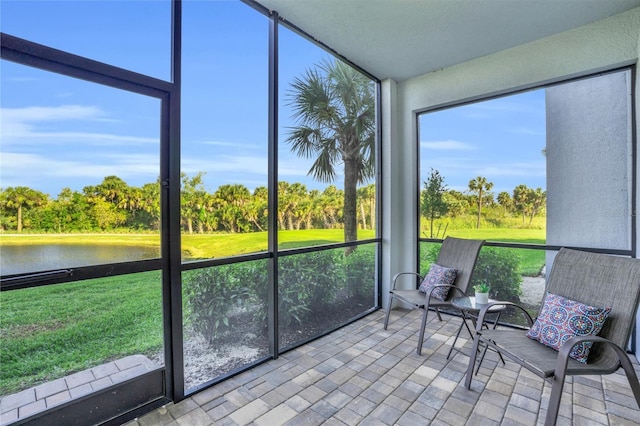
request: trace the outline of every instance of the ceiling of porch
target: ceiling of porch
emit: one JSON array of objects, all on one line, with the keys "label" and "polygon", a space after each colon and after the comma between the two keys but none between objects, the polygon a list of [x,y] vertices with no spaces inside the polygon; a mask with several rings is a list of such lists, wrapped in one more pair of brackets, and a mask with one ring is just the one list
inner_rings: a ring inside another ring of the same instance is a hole
[{"label": "ceiling of porch", "polygon": [[310,0],[256,0],[265,7],[278,12],[280,16],[331,48],[379,79],[390,78],[398,82],[420,75],[520,45],[615,15],[640,6],[640,0],[530,0],[524,1],[502,0]]}]

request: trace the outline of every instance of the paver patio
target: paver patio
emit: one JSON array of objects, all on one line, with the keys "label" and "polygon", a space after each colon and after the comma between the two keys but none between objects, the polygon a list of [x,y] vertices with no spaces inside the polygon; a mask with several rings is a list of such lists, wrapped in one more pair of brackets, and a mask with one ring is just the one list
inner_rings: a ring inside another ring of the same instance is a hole
[{"label": "paver patio", "polygon": [[123,382],[131,378],[158,368],[153,362],[143,355],[132,355],[85,370],[23,390],[23,391],[0,398],[0,425],[8,425],[48,409],[81,397],[114,384]]},{"label": "paver patio", "polygon": [[[384,312],[378,311],[329,335],[287,353],[278,358],[196,394],[177,404],[171,404],[130,422],[126,425],[256,425],[260,426],[291,425],[526,425],[543,424],[551,385],[507,359],[504,367],[495,353],[489,352],[469,391],[464,388],[464,377],[469,357],[458,353],[447,361],[446,356],[461,318],[444,315],[441,323],[434,314],[427,326],[427,340],[421,357],[416,354],[417,334],[421,316],[418,311],[394,310],[387,332],[382,327]],[[605,376],[569,377],[564,389],[558,425],[640,425],[640,414],[625,376],[621,370],[616,374]],[[470,336],[462,334],[457,343],[468,352],[471,344]],[[639,364],[634,361],[635,371],[640,372]]]}]

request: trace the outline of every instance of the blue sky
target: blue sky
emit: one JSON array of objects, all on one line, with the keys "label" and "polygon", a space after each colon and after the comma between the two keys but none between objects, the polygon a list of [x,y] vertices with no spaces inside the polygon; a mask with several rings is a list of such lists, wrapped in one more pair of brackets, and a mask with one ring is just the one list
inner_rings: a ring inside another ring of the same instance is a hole
[{"label": "blue sky", "polygon": [[438,170],[443,177],[448,188],[463,192],[468,190],[468,182],[478,176],[482,176],[495,185],[492,190],[496,195],[503,190],[511,194],[515,186],[522,184],[532,188],[546,188],[546,161],[542,152],[545,147],[546,135],[545,110],[545,90],[536,90],[510,96],[424,114],[419,118],[420,134],[420,156],[421,186],[427,178],[431,168]]},{"label": "blue sky", "polygon": [[[85,186],[99,184],[106,175],[117,175],[134,187],[157,180],[159,172],[159,100],[53,74],[3,61],[0,69],[1,145],[0,187],[25,185],[55,196],[66,186],[79,191]],[[227,1],[185,1],[183,7],[182,170],[189,175],[204,171],[206,187],[211,191],[225,183],[242,183],[250,189],[267,184],[267,19],[242,3]],[[432,167],[439,169],[450,189],[465,190],[468,180],[482,174],[495,184],[495,191],[511,191],[516,184],[544,187],[544,157],[539,153],[544,147],[544,91],[540,91],[425,115],[421,122],[421,167],[423,176]],[[170,6],[168,0],[127,1],[43,1],[1,0],[1,31],[162,79],[169,80]],[[297,158],[283,142],[292,123],[285,96],[289,81],[330,55],[284,28],[280,33],[280,117],[279,179],[320,189],[326,186],[307,177],[310,161]]]}]

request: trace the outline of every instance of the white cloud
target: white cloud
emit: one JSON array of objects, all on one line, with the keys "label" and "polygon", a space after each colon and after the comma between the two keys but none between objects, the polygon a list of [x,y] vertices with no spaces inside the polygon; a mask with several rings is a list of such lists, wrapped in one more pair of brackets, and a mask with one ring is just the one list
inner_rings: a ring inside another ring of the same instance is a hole
[{"label": "white cloud", "polygon": [[470,144],[454,140],[445,140],[443,141],[422,141],[420,144],[422,148],[436,150],[474,150],[478,148]]},{"label": "white cloud", "polygon": [[4,108],[0,109],[0,114],[3,120],[15,121],[24,123],[48,121],[75,120],[82,120],[104,118],[104,113],[97,107],[93,106],[71,105],[64,105],[55,107],[44,107],[34,106],[22,108]]},{"label": "white cloud", "polygon": [[508,130],[510,133],[526,135],[541,136],[546,136],[546,130],[543,128],[542,130],[533,128],[523,127],[516,127]]},{"label": "white cloud", "polygon": [[243,148],[258,148],[258,146],[256,145],[247,145],[242,142],[236,142],[216,140],[205,140],[207,141],[203,141],[199,142],[200,144],[214,146],[222,147]]},{"label": "white cloud", "polygon": [[54,159],[42,155],[10,152],[3,152],[1,160],[2,173],[0,185],[4,187],[15,186],[27,186],[47,192],[56,192],[68,185],[76,190],[81,190],[83,186],[99,184],[105,176],[115,175],[123,179],[130,185],[135,186],[144,183],[154,182],[159,176],[159,162],[157,156],[140,154],[92,155],[86,155],[81,158],[77,156],[69,160]]},{"label": "white cloud", "polygon": [[183,157],[181,161],[181,167],[182,171],[188,174],[193,174],[201,171],[205,171],[209,174],[228,172],[233,172],[249,174],[259,174],[267,176],[267,160],[265,157],[253,156],[243,156],[219,155],[212,159],[206,158]]},{"label": "white cloud", "polygon": [[508,176],[521,176],[526,177],[531,176],[544,177],[546,174],[546,166],[545,162],[516,162],[512,163],[497,164],[484,167],[477,170],[477,175],[489,178]]},{"label": "white cloud", "polygon": [[69,105],[64,105],[56,107],[40,107],[36,106],[21,108],[0,108],[0,121],[2,141],[5,148],[13,143],[18,143],[22,146],[29,144],[66,144],[78,142],[94,145],[113,145],[159,143],[159,138],[153,138],[122,135],[103,132],[69,131],[49,131],[38,129],[47,123],[76,122],[81,123],[89,121],[94,122],[116,122],[108,117],[100,108],[93,106]]}]

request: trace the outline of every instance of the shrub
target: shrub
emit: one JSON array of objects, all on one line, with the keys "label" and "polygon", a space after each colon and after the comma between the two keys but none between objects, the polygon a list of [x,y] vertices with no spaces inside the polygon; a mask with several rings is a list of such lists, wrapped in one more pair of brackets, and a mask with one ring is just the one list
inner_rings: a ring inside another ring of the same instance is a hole
[{"label": "shrub", "polygon": [[234,274],[236,268],[245,266],[240,264],[208,268],[186,273],[183,282],[183,287],[187,313],[194,331],[200,333],[211,345],[215,338],[229,330],[230,326],[230,315],[233,308],[242,306],[244,301],[250,297],[251,293],[245,282],[240,280]]},{"label": "shrub", "polygon": [[[490,291],[490,297],[495,299],[509,301],[519,302],[519,297],[521,293],[521,286],[522,279],[519,269],[520,260],[518,255],[513,249],[492,247],[485,246],[480,251],[472,279],[470,288],[483,282],[489,283]],[[422,254],[420,264],[420,269],[423,274],[427,272],[431,263],[435,262],[439,253],[441,245],[434,243],[421,250]]]},{"label": "shrub", "polygon": [[[375,262],[370,250],[357,249],[347,256],[342,248],[281,257],[279,261],[279,318],[279,326],[285,329],[296,325],[314,321],[323,316],[335,314],[335,310],[344,308],[340,302],[350,299],[348,303],[369,303],[373,306]],[[267,324],[268,278],[266,260],[233,264],[186,272],[183,279],[185,314],[196,332],[200,333],[211,344],[216,337],[228,332],[233,325],[230,320],[239,312],[251,315],[255,324]]]},{"label": "shrub", "polygon": [[375,258],[370,250],[355,249],[349,256],[344,257],[346,284],[345,290],[347,297],[352,298],[355,303],[366,304],[373,306],[375,290],[376,265]]},{"label": "shrub", "polygon": [[325,312],[331,308],[336,299],[336,294],[340,284],[345,279],[339,256],[334,249],[297,255],[284,257],[279,260],[279,325],[286,327],[294,323],[301,323],[316,314]]},{"label": "shrub", "polygon": [[491,247],[483,247],[480,252],[474,273],[472,279],[471,286],[486,282],[490,288],[490,297],[499,300],[519,302],[519,297],[521,293],[520,285],[523,280],[519,271],[519,256],[511,249]]}]

